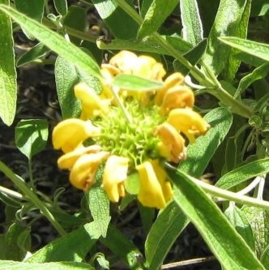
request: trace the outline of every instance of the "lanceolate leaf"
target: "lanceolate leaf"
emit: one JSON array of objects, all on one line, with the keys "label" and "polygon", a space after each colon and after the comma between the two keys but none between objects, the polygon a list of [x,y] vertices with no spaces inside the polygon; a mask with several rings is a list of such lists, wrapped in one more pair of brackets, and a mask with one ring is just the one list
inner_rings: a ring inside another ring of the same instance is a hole
[{"label": "lanceolate leaf", "polygon": [[213,72],[217,75],[224,69],[230,56],[231,50],[227,49],[227,47],[220,43],[218,39],[219,36],[225,36],[230,35],[242,37],[242,33],[239,32],[240,28],[239,27],[246,5],[249,0],[230,0],[228,5],[226,0],[221,0],[215,20],[210,32],[208,40],[209,40],[209,44],[207,54],[204,59],[206,64],[211,68]]},{"label": "lanceolate leaf", "polygon": [[219,40],[224,43],[228,45],[241,51],[264,60],[267,61],[269,61],[269,45],[264,43],[261,43],[249,40],[233,37],[219,37]]},{"label": "lanceolate leaf", "polygon": [[81,262],[100,236],[99,232],[95,228],[94,222],[92,222],[87,224],[56,240],[50,243],[44,247],[40,249],[29,258],[26,262],[34,263],[38,263],[62,261]]},{"label": "lanceolate leaf", "polygon": [[228,221],[217,205],[209,198],[207,194],[190,179],[188,175],[180,171],[170,171],[168,173],[176,186],[175,197],[176,202],[185,214],[195,226],[211,250],[224,268],[225,269],[265,270],[265,269],[255,256],[254,254],[241,237],[235,230]]},{"label": "lanceolate leaf", "polygon": [[[13,45],[12,28],[11,21],[6,14],[0,13],[0,23],[1,27],[0,34],[0,98],[0,116],[6,125],[11,125],[13,121],[15,114],[16,108],[17,92],[16,75],[14,55]],[[9,4],[9,0],[0,0],[0,4]]]},{"label": "lanceolate leaf", "polygon": [[[169,51],[165,50],[164,48],[157,44],[153,37],[148,37],[141,40],[125,40],[117,39],[113,40],[110,42],[105,42],[107,41],[101,39],[97,41],[97,45],[100,49],[107,50],[133,50],[143,52],[155,53],[169,55]],[[167,42],[175,48],[181,53],[185,53],[191,49],[192,47],[188,42],[184,41],[181,37],[175,36],[162,36],[163,38]]]},{"label": "lanceolate leaf", "polygon": [[[138,29],[138,24],[124,11],[118,6],[117,1],[97,0],[92,0],[93,3],[100,16],[103,20],[112,33],[114,37],[121,39],[131,39],[135,37]],[[132,1],[128,0],[125,0],[130,6],[134,6],[133,5]]]},{"label": "lanceolate leaf", "polygon": [[[208,113],[205,118],[211,124],[211,128],[205,136],[201,136],[193,145],[188,146],[188,158],[179,166],[180,170],[193,176],[197,177],[201,176],[216,150],[227,134],[232,123],[232,115],[226,108],[217,108]],[[188,223],[186,216],[182,212],[177,203],[171,202],[158,216],[148,235],[146,243],[146,259],[150,269],[157,269],[163,262],[171,247],[171,246]],[[160,226],[164,230],[158,229]],[[178,227],[174,226],[179,223]],[[174,212],[174,216],[170,214]],[[151,248],[154,244],[154,249]],[[156,237],[157,233],[159,237]]]},{"label": "lanceolate leaf", "polygon": [[178,4],[179,0],[162,1],[164,0],[153,0],[150,7],[148,9],[142,24],[139,29],[138,32],[138,39],[140,39],[148,35],[149,35],[158,30],[158,29]]},{"label": "lanceolate leaf", "polygon": [[234,170],[227,173],[220,178],[216,184],[216,186],[217,186],[224,189],[229,189],[247,180],[256,176],[261,175],[268,173],[269,169],[269,158],[264,158],[266,159],[262,159],[254,161],[242,166],[235,169]]},{"label": "lanceolate leaf", "polygon": [[202,23],[200,17],[198,6],[196,0],[181,0],[180,3],[181,16],[183,27],[183,39],[187,41],[194,46],[200,42],[203,38],[203,28]]},{"label": "lanceolate leaf", "polygon": [[101,78],[100,71],[99,67],[93,59],[87,54],[71,43],[67,42],[63,37],[56,33],[50,30],[43,25],[6,5],[0,5],[0,10],[8,15],[15,21],[36,38],[41,41],[45,45],[73,64],[89,73],[90,74],[99,78]]}]

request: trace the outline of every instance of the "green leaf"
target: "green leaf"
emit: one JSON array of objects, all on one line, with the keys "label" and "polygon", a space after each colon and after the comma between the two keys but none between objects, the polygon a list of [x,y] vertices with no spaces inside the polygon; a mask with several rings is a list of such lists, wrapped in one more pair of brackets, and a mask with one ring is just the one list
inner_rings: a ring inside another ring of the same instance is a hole
[{"label": "green leaf", "polygon": [[46,120],[38,119],[31,119],[29,120],[21,120],[17,125],[15,131],[15,139],[16,145],[20,151],[30,159],[36,154],[42,151],[45,147],[48,137],[48,124]]},{"label": "green leaf", "polygon": [[[138,29],[138,24],[123,10],[119,7],[116,1],[96,0],[91,0],[100,16],[115,38],[122,39],[130,39],[135,37]],[[133,3],[129,0],[124,0],[130,5],[132,9],[133,7]],[[125,27],[120,27],[120,26],[124,26]]]},{"label": "green leaf", "polygon": [[[87,24],[87,18],[86,9],[78,6],[77,5],[73,5],[69,7],[67,15],[64,18],[63,23],[64,27],[68,27],[72,29],[74,29],[81,32],[85,31]],[[70,36],[70,39],[74,44],[79,45],[81,42],[81,38],[78,38]]]},{"label": "green leaf", "polygon": [[266,269],[269,269],[269,244],[264,251],[260,259],[261,263],[263,264]]},{"label": "green leaf", "polygon": [[58,13],[59,14],[63,16],[65,16],[67,13],[68,9],[67,0],[53,0],[54,6],[56,10]]},{"label": "green leaf", "polygon": [[234,37],[225,37],[221,36],[223,37],[219,37],[219,40],[224,43],[230,46],[248,54],[253,56],[257,57],[266,61],[269,61],[269,45],[264,43],[261,43],[254,41],[243,39],[238,38]]},{"label": "green leaf", "polygon": [[209,44],[207,52],[204,59],[205,63],[211,68],[214,74],[218,75],[226,66],[229,59],[231,53],[231,49],[227,48],[225,45],[220,43],[218,39],[219,36],[228,36],[228,35],[241,37],[245,37],[245,33],[239,31],[242,29],[239,27],[249,0],[230,0],[228,6],[226,0],[221,0],[219,6],[214,23],[212,27],[208,38]]},{"label": "green leaf", "polygon": [[81,107],[80,102],[75,96],[74,91],[74,86],[79,83],[79,80],[76,68],[73,64],[71,64],[62,57],[57,57],[55,64],[55,77],[57,93],[62,114],[62,116],[65,120],[65,118],[75,117],[79,116],[80,111]]},{"label": "green leaf", "polygon": [[141,259],[142,261],[143,256],[137,248],[128,238],[115,227],[111,225],[109,225],[106,238],[100,238],[100,241],[112,251],[127,264],[129,268],[127,269],[140,270],[145,269],[140,265],[142,264]]},{"label": "green leaf", "polygon": [[[207,48],[207,39],[203,39],[199,44],[189,51],[187,53],[183,54],[184,58],[189,61],[192,65],[194,65],[201,59],[205,52]],[[189,71],[182,63],[177,60],[176,59],[173,63],[173,64],[175,70],[180,72],[184,75],[188,74],[189,72]]]},{"label": "green leaf", "polygon": [[12,261],[8,260],[9,261],[0,261],[0,268],[4,270],[22,270],[20,269],[33,270],[39,269],[46,270],[50,270],[54,269],[61,270],[72,270],[76,269],[83,270],[83,269],[88,270],[94,270],[94,268],[90,266],[91,265],[85,263],[67,262],[65,261],[53,263],[36,263],[16,262]]},{"label": "green leaf", "polygon": [[159,89],[163,87],[163,83],[162,82],[146,79],[138,76],[125,74],[122,74],[115,76],[111,83],[114,86],[116,86],[120,88],[128,90],[141,91],[150,91]]},{"label": "green leaf", "polygon": [[[45,1],[43,0],[34,0],[36,1],[28,0],[14,0],[16,10],[24,14],[28,17],[33,19],[41,23],[43,16],[43,12]],[[28,38],[33,40],[35,37],[25,29],[22,26],[22,29],[25,34]]]},{"label": "green leaf", "polygon": [[187,41],[194,46],[202,41],[203,37],[203,29],[198,7],[197,2],[196,0],[181,0],[180,3],[181,18],[183,27],[182,31],[183,37],[183,39]]},{"label": "green leaf", "polygon": [[18,243],[18,239],[22,233],[26,230],[28,230],[28,228],[18,223],[13,223],[9,228],[5,235],[4,242],[5,242],[5,246],[4,253],[1,254],[1,259],[10,260],[20,261],[23,260],[26,254],[26,251],[20,247]]},{"label": "green leaf", "polygon": [[165,20],[172,12],[178,4],[178,0],[162,1],[164,0],[153,0],[150,6],[138,31],[137,38],[140,39],[148,35],[150,35],[154,32],[158,30],[158,28],[162,25]]},{"label": "green leaf", "polygon": [[178,206],[173,200],[158,216],[147,236],[145,244],[145,248],[146,262],[148,269],[152,270],[159,269],[163,263],[166,256],[171,249],[172,245],[176,239],[182,232],[188,223],[188,219]]},{"label": "green leaf", "polygon": [[249,74],[245,76],[241,79],[236,92],[235,97],[235,98],[242,94],[242,92],[246,90],[252,83],[256,81],[264,78],[268,75],[269,71],[269,63],[267,63],[260,66],[255,69]]},{"label": "green leaf", "polygon": [[[12,28],[11,21],[6,14],[0,13],[0,23],[1,27],[0,36],[0,57],[1,61],[0,66],[0,94],[1,98],[0,105],[0,116],[5,124],[10,126],[13,122],[15,115],[16,110],[17,90],[16,75],[15,64],[15,60]],[[0,0],[0,4],[9,4],[9,0]]]},{"label": "green leaf", "polygon": [[[246,38],[247,37],[248,29],[248,24],[250,15],[251,7],[252,0],[247,0],[245,5],[242,11],[241,19],[238,24],[236,28],[236,32],[232,35],[242,38]],[[225,65],[222,74],[225,78],[226,80],[231,81],[233,80],[236,73],[241,63],[241,61],[236,57],[237,52],[238,51],[232,48],[228,59],[228,64]]]},{"label": "green leaf", "polygon": [[100,68],[92,58],[87,54],[71,43],[67,42],[64,38],[40,24],[34,20],[29,18],[8,6],[4,5],[0,5],[0,10],[8,15],[36,38],[42,42],[45,45],[67,60],[72,63],[76,66],[84,70],[88,73],[101,79]]},{"label": "green leaf", "polygon": [[50,50],[42,43],[39,43],[33,47],[28,51],[19,57],[17,61],[17,67],[19,67],[29,63],[37,59],[46,55]]},{"label": "green leaf", "polygon": [[185,214],[195,226],[207,244],[218,260],[225,269],[247,269],[251,270],[256,269],[265,269],[257,259],[254,254],[241,237],[235,230],[228,221],[217,205],[212,201],[204,191],[193,182],[188,175],[178,170],[170,170],[168,172],[176,187],[174,199]]},{"label": "green leaf", "polygon": [[266,15],[266,14],[269,10],[269,3],[267,1],[263,0],[255,0],[254,2],[253,0],[251,11],[251,16],[254,17],[258,16],[262,16]]},{"label": "green leaf", "polygon": [[[153,37],[148,37],[141,40],[125,40],[115,39],[109,42],[107,42],[104,40],[100,39],[97,41],[97,45],[100,49],[105,50],[131,50],[143,52],[155,53],[163,55],[170,55],[170,52],[166,50],[161,46],[157,44]],[[163,39],[175,48],[181,53],[185,53],[191,49],[192,47],[190,44],[185,41],[180,37],[176,36],[162,36]]]},{"label": "green leaf", "polygon": [[80,82],[85,82],[88,86],[92,88],[98,93],[102,93],[102,87],[100,81],[91,75],[90,75],[83,70],[79,69],[74,65],[68,61],[61,57],[57,57],[55,64],[55,75],[56,87],[60,106],[63,118],[78,117],[80,113],[81,109],[81,104],[79,100],[75,97],[74,90],[74,86]]},{"label": "green leaf", "polygon": [[255,243],[253,233],[250,224],[247,219],[243,211],[242,211],[232,203],[231,202],[229,206],[225,211],[225,215],[229,220],[232,225],[236,230],[243,238],[251,249],[253,251],[255,251]]},{"label": "green leaf", "polygon": [[255,250],[257,254],[258,258],[260,258],[267,247],[269,243],[269,213],[268,209],[267,211],[261,208],[257,208],[252,206],[245,206],[241,209],[247,218],[252,228],[253,234],[254,232],[255,244]]},{"label": "green leaf", "polygon": [[[188,146],[188,158],[178,167],[183,171],[195,176],[196,177],[200,177],[204,171],[216,150],[224,139],[228,132],[232,122],[232,114],[225,108],[218,108],[213,110],[204,117],[210,123],[212,127],[205,136],[202,136],[196,140],[195,144]],[[188,223],[187,218],[175,202],[171,202],[158,216],[149,233],[146,243],[146,259],[152,269],[157,269],[162,264],[172,245],[177,238]],[[159,230],[159,226],[166,229]],[[154,244],[154,249],[151,248]]]},{"label": "green leaf", "polygon": [[25,261],[32,263],[38,263],[51,262],[62,261],[81,262],[99,237],[100,237],[100,233],[96,230],[94,222],[90,222],[92,223],[88,223],[76,230],[74,230],[70,233],[56,240],[51,242],[44,247],[40,249],[29,258]]},{"label": "green leaf", "polygon": [[88,202],[88,206],[91,212],[92,217],[93,217],[95,228],[95,230],[99,232],[102,237],[106,237],[107,232],[111,217],[110,216],[110,208],[109,210],[110,203],[107,196],[105,192],[100,186],[94,185],[89,191],[87,197]]},{"label": "green leaf", "polygon": [[194,144],[188,146],[187,153],[187,159],[180,164],[178,168],[183,171],[195,177],[200,177],[210,160],[217,148],[226,136],[231,126],[232,122],[232,116],[230,112],[225,108],[220,107],[213,110],[204,117],[211,126],[211,128],[205,136],[200,136]]},{"label": "green leaf", "polygon": [[17,11],[18,11],[39,22],[41,22],[43,16],[44,2],[46,1],[42,0],[34,0],[36,1],[28,0],[14,0],[15,6]]},{"label": "green leaf", "polygon": [[216,186],[221,188],[224,189],[229,189],[233,187],[250,179],[259,175],[266,174],[269,170],[269,158],[264,158],[266,159],[262,159],[254,161],[242,166],[237,168],[232,171],[229,172],[224,175],[217,181]]}]

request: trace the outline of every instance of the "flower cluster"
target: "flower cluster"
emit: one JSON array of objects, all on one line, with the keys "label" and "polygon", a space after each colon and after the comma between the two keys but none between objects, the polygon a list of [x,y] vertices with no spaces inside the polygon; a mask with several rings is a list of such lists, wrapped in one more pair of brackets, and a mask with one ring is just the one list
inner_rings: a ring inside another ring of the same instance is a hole
[{"label": "flower cluster", "polygon": [[[96,172],[101,164],[105,163],[102,179],[102,186],[112,202],[117,202],[126,195],[126,183],[132,174],[137,173],[139,186],[137,196],[142,205],[150,207],[163,208],[173,195],[172,186],[161,164],[162,159],[177,164],[186,158],[186,143],[195,143],[195,138],[200,135],[205,134],[209,127],[208,123],[196,112],[192,108],[194,104],[194,95],[191,89],[184,84],[184,78],[181,73],[176,72],[164,79],[166,73],[162,65],[149,56],[140,56],[128,51],[122,51],[110,59],[109,64],[103,64],[101,70],[104,79],[102,83],[103,91],[99,95],[91,88],[83,83],[76,85],[74,90],[77,98],[81,100],[82,108],[80,118],[67,119],[61,122],[53,130],[53,144],[55,149],[61,149],[64,153],[58,160],[58,167],[70,170],[70,182],[76,187],[83,190],[88,190],[95,182]],[[160,88],[147,91],[141,91],[130,89],[123,89],[113,85],[113,79],[119,74],[130,74],[153,81],[157,81],[162,83]]]}]

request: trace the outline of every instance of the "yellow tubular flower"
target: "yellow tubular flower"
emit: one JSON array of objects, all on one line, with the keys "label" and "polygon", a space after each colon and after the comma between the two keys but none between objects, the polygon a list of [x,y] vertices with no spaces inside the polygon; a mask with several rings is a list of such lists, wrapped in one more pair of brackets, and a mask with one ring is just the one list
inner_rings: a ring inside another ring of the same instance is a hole
[{"label": "yellow tubular flower", "polygon": [[90,188],[95,182],[95,178],[96,172],[101,163],[105,161],[109,155],[109,153],[107,152],[102,151],[97,153],[87,154],[81,156],[77,159],[72,168],[70,174],[70,181],[72,185],[79,189],[86,190]]},{"label": "yellow tubular flower", "polygon": [[195,135],[202,135],[206,133],[206,132],[210,127],[210,125],[196,112],[191,109],[187,108],[183,109],[179,108],[180,109],[175,109],[171,110],[168,116],[167,123],[171,124],[177,131],[181,131],[182,132],[186,135],[189,140],[190,144],[195,142]]},{"label": "yellow tubular flower", "polygon": [[127,51],[123,50],[111,58],[109,62],[112,65],[116,67],[125,74],[132,74],[133,70],[134,65],[135,66],[137,59],[137,55],[129,51]]},{"label": "yellow tubular flower", "polygon": [[179,85],[183,85],[184,81],[184,77],[181,73],[177,72],[175,72],[166,78],[164,82],[164,87],[161,89],[157,91],[156,95],[154,100],[156,105],[161,105],[163,101],[165,95],[168,90],[173,87]]},{"label": "yellow tubular flower", "polygon": [[91,122],[92,121],[83,121],[79,119],[70,118],[63,121],[58,124],[54,129],[52,135],[52,139],[53,145],[55,149],[62,149],[63,152],[66,153],[73,151],[78,145],[88,138],[96,135],[100,134],[100,128],[95,127]]},{"label": "yellow tubular flower", "polygon": [[129,159],[124,157],[113,155],[107,159],[103,175],[103,187],[107,194],[110,201],[114,202],[118,202],[120,197],[124,197],[125,195],[124,181],[126,180],[127,176],[128,167]]},{"label": "yellow tubular flower", "polygon": [[142,55],[138,57],[136,62],[137,62],[135,66],[133,66],[133,75],[136,75],[144,78],[156,80],[162,80],[163,77],[166,73],[162,65],[163,64],[157,63],[155,59],[151,57],[143,55]]},{"label": "yellow tubular flower", "polygon": [[76,85],[74,89],[76,97],[81,100],[82,104],[82,110],[80,118],[84,120],[90,119],[90,118],[104,114],[107,114],[108,110],[108,106],[110,102],[110,100],[102,99],[97,95],[95,91],[84,83],[78,83],[80,84]]},{"label": "yellow tubular flower", "polygon": [[58,162],[58,167],[62,169],[71,169],[74,164],[77,160],[77,159],[83,155],[87,154],[96,153],[100,151],[101,151],[101,147],[98,145],[93,145],[86,147],[85,148],[82,144],[75,149],[75,150],[63,155],[58,159],[57,164]]},{"label": "yellow tubular flower", "polygon": [[180,86],[180,85],[169,89],[166,93],[160,109],[160,113],[164,115],[168,114],[172,109],[179,108],[192,107],[194,104],[194,96],[193,92],[189,87],[185,86]]},{"label": "yellow tubular flower", "polygon": [[158,136],[160,138],[161,142],[159,150],[161,156],[162,156],[175,163],[177,163],[182,160],[186,158],[186,152],[185,141],[184,139],[173,126],[167,123],[164,123],[158,126],[157,126],[155,130],[154,129],[154,134]]},{"label": "yellow tubular flower", "polygon": [[169,182],[166,182],[166,174],[162,169],[157,161],[147,161],[135,167],[139,173],[140,185],[140,189],[138,195],[138,199],[144,206],[151,207],[155,207],[159,209],[164,208],[167,202],[172,196],[172,190]]}]

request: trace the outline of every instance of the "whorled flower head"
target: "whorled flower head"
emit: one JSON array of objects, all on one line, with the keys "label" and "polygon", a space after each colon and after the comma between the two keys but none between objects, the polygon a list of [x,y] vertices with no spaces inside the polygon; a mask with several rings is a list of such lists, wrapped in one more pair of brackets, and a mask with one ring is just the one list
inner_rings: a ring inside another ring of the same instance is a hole
[{"label": "whorled flower head", "polygon": [[[194,103],[194,95],[191,89],[184,84],[184,78],[182,74],[177,72],[169,76],[163,81],[166,72],[161,63],[148,56],[138,56],[132,52],[122,51],[111,58],[110,63],[102,65],[101,73],[105,79],[102,83],[103,91],[99,96],[94,90],[83,83],[78,84],[75,88],[75,96],[81,100],[82,109],[80,119],[67,119],[58,124],[53,131],[53,144],[56,149],[61,149],[65,154],[57,161],[60,168],[70,170],[70,182],[76,187],[83,190],[87,190],[94,184],[97,170],[101,164],[105,163],[102,179],[102,186],[106,192],[109,199],[113,202],[118,202],[120,198],[126,196],[125,184],[130,174],[138,172],[139,178],[139,190],[137,194],[138,199],[144,206],[162,209],[173,196],[172,186],[161,164],[161,159],[177,164],[187,157],[186,143],[194,143],[197,136],[205,134],[209,127],[206,121],[196,112],[192,110]],[[144,78],[163,82],[163,87],[157,91],[143,92],[135,90],[118,89],[112,89],[111,81],[119,74],[129,74]]]}]

